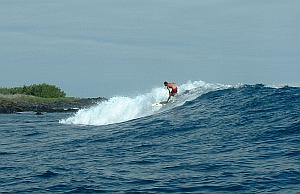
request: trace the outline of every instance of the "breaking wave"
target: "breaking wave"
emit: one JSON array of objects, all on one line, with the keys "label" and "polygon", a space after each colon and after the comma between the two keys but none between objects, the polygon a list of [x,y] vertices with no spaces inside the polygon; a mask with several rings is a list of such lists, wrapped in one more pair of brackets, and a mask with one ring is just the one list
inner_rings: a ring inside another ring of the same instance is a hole
[{"label": "breaking wave", "polygon": [[203,81],[188,81],[187,83],[179,85],[179,91],[176,97],[173,102],[164,107],[153,107],[152,104],[158,102],[160,102],[167,99],[168,95],[168,91],[162,87],[152,89],[151,92],[143,94],[133,97],[119,96],[113,97],[106,101],[100,103],[95,106],[85,109],[81,109],[74,115],[66,119],[60,120],[60,123],[67,124],[92,125],[104,125],[123,122],[134,119],[147,116],[176,107],[183,105],[185,102],[190,101],[198,97],[203,94],[213,91],[217,90],[224,89],[231,87],[230,85],[214,84],[207,83]]}]

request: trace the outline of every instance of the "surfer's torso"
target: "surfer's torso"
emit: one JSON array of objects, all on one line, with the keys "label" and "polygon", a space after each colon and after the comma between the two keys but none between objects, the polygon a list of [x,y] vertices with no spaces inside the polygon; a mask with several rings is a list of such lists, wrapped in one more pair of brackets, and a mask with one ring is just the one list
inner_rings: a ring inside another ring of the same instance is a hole
[{"label": "surfer's torso", "polygon": [[167,89],[172,90],[169,92],[172,92],[170,93],[174,95],[178,92],[178,88],[176,84],[174,83],[168,83],[166,87],[169,88]]}]

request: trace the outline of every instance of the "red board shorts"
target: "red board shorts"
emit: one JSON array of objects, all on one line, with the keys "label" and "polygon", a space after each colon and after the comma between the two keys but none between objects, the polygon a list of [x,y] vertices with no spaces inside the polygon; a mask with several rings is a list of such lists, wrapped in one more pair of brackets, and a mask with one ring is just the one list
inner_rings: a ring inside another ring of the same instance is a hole
[{"label": "red board shorts", "polygon": [[175,96],[173,95],[177,94],[177,88],[173,88],[171,92],[171,96]]}]

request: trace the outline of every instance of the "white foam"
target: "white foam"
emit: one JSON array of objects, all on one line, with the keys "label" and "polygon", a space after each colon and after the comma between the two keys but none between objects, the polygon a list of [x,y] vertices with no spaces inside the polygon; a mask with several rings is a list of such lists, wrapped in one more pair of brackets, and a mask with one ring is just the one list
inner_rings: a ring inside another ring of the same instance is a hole
[{"label": "white foam", "polygon": [[[102,102],[95,106],[87,109],[82,109],[72,116],[66,119],[61,120],[60,123],[67,124],[95,125],[104,125],[122,122],[138,118],[154,114],[161,111],[159,107],[155,107],[151,106],[153,103],[162,101],[167,99],[168,95],[168,92],[165,88],[161,87],[152,89],[151,92],[137,96],[132,98],[119,96],[120,97],[111,97],[108,101]],[[184,84],[179,85],[179,93],[177,98],[176,96],[176,102],[172,104],[172,108],[183,104],[187,101],[192,100],[203,94],[213,90],[224,89],[230,87],[229,85],[213,84],[206,83],[202,81],[196,81],[192,82],[190,81]]]}]

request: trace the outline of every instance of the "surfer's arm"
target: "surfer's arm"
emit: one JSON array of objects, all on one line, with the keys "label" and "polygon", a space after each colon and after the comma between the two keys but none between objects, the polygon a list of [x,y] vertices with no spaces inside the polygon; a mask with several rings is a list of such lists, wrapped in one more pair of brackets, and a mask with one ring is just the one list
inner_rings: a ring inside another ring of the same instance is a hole
[{"label": "surfer's arm", "polygon": [[169,96],[166,102],[167,103],[168,103],[171,97],[171,93],[170,91]]},{"label": "surfer's arm", "polygon": [[166,102],[167,103],[168,103],[171,97],[171,90],[168,86],[167,88],[168,92],[169,92],[169,96]]}]

